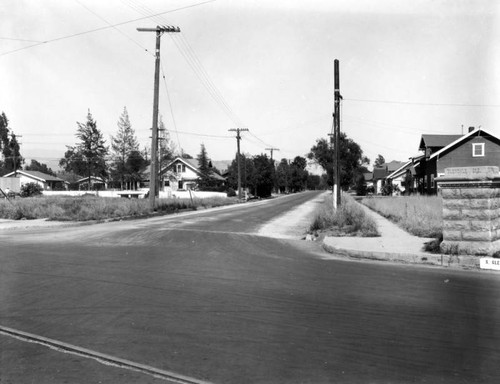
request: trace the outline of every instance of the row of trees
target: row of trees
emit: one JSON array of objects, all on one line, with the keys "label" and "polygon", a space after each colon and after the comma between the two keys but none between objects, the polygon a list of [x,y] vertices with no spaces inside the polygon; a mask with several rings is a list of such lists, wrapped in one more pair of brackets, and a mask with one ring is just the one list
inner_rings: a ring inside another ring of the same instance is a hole
[{"label": "row of trees", "polygon": [[[281,193],[291,193],[298,192],[308,189],[321,189],[327,186],[320,176],[310,174],[306,169],[307,161],[304,157],[298,156],[291,161],[283,159],[278,163],[271,159],[265,154],[251,156],[242,154],[240,158],[241,183],[243,188],[247,188],[251,194],[260,197],[269,197],[274,190]],[[238,185],[238,162],[236,157],[228,168],[228,175],[227,182],[228,186],[236,190]]]},{"label": "row of trees", "polygon": [[[75,146],[68,146],[63,158],[59,162],[60,167],[69,175],[79,175],[89,178],[93,176],[111,180],[111,186],[123,189],[135,188],[138,183],[143,179],[141,172],[149,165],[150,161],[147,157],[147,150],[141,151],[135,131],[132,127],[126,107],[125,107],[117,123],[118,129],[116,135],[111,136],[111,147],[107,146],[106,141],[89,109],[85,123],[78,122],[76,137],[80,140]],[[174,147],[165,132],[160,142],[160,161],[163,165],[173,157]],[[160,131],[166,132],[160,119]]]},{"label": "row of trees", "polygon": [[[62,176],[68,181],[76,181],[77,177],[98,177],[111,180],[112,186],[120,188],[132,188],[143,179],[141,173],[149,164],[146,150],[141,151],[135,132],[131,125],[126,106],[117,123],[118,129],[116,135],[111,137],[111,147],[107,147],[105,139],[90,111],[84,123],[78,122],[76,136],[79,141],[73,146],[69,146],[59,164],[63,170]],[[251,194],[261,197],[269,196],[273,190],[281,192],[297,192],[307,189],[326,189],[333,184],[333,165],[334,153],[333,146],[324,139],[318,139],[305,158],[297,155],[291,162],[285,158],[277,163],[264,154],[254,156],[240,155],[242,187],[249,189]],[[366,187],[363,174],[368,171],[369,160],[363,153],[360,146],[345,134],[340,133],[341,189],[355,188],[361,195]],[[3,112],[0,116],[0,148],[3,160],[0,160],[0,172],[4,174],[21,168],[24,160],[20,154],[17,139],[9,127],[7,118]],[[212,167],[203,143],[197,159],[201,176],[199,182],[199,189],[211,189],[215,188],[211,174],[218,171]],[[160,162],[163,167],[174,156],[175,149],[160,118],[160,130],[165,136],[160,142]],[[235,158],[229,167],[227,184],[230,188],[237,189],[238,182],[237,159]],[[308,159],[320,165],[326,173],[322,176],[312,175],[306,169]],[[53,171],[44,164],[34,160],[25,168],[55,175]],[[384,162],[382,157],[377,162]]]}]

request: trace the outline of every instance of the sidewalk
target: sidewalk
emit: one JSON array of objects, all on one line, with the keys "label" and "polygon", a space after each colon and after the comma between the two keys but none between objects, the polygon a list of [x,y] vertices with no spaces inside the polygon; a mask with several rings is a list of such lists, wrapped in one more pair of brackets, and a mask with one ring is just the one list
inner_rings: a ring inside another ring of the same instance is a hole
[{"label": "sidewalk", "polygon": [[479,269],[479,258],[477,257],[462,255],[458,256],[454,255],[448,255],[434,254],[423,251],[424,243],[433,240],[428,238],[420,238],[412,235],[403,230],[396,225],[362,204],[360,204],[367,214],[375,220],[381,237],[326,237],[323,242],[324,249],[330,253],[337,255],[341,255],[359,259],[367,259],[415,264],[424,264],[459,268],[474,269]]}]

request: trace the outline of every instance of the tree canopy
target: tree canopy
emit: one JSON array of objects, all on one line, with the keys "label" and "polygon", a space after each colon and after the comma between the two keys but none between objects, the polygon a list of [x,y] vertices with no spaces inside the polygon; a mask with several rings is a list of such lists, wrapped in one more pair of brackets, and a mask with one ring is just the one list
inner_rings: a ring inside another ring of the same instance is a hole
[{"label": "tree canopy", "polygon": [[[87,116],[87,121],[84,123],[77,122],[77,128],[76,137],[81,141],[74,146],[68,146],[64,156],[58,164],[66,171],[75,173],[89,178],[92,176],[106,178],[108,174],[107,170],[106,157],[108,153],[108,148],[105,143],[102,133],[97,127],[97,123],[93,118],[89,110]],[[89,182],[89,189],[91,187]]]},{"label": "tree canopy", "polygon": [[49,175],[56,176],[57,176],[55,172],[45,164],[41,163],[36,160],[32,159],[30,164],[25,166],[25,170],[28,170],[41,172]]},{"label": "tree canopy", "polygon": [[374,167],[381,167],[384,163],[385,165],[385,158],[380,154],[379,154],[374,162]]},{"label": "tree canopy", "polygon": [[20,153],[20,146],[14,133],[9,129],[9,122],[4,112],[0,113],[0,148],[2,157],[0,161],[0,176],[21,168],[22,164],[24,163],[24,159]]},{"label": "tree canopy", "polygon": [[[139,144],[134,130],[131,125],[127,109],[124,107],[122,114],[121,114],[117,123],[118,129],[117,134],[111,137],[112,161],[111,172],[111,176],[114,181],[120,184],[120,188],[123,189],[126,183],[129,183],[136,179],[137,170],[131,169],[130,165],[138,163],[136,162],[139,153]],[[131,161],[129,160],[133,153],[135,158]],[[140,159],[144,160],[142,154]]]},{"label": "tree canopy", "polygon": [[200,176],[198,182],[198,187],[202,190],[206,190],[211,188],[212,186],[210,174],[211,172],[210,166],[211,162],[209,158],[204,144],[201,144],[200,148],[200,152],[197,156],[198,165],[198,169],[200,172]]},{"label": "tree canopy", "polygon": [[[366,170],[365,166],[369,164],[370,160],[364,155],[360,146],[343,132],[341,132],[339,145],[340,149],[340,184],[342,189],[346,190],[354,186],[355,182],[356,176]],[[333,185],[333,166],[334,150],[330,144],[323,138],[317,140],[316,144],[312,147],[307,157],[321,166],[327,173],[329,186]]]}]

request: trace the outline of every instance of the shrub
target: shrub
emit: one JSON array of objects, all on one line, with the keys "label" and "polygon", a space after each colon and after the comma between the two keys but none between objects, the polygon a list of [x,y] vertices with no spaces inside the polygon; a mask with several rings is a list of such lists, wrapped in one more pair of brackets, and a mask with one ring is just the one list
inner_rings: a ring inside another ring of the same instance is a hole
[{"label": "shrub", "polygon": [[236,196],[236,192],[233,188],[229,187],[227,190],[227,197],[234,197]]},{"label": "shrub", "polygon": [[342,194],[342,204],[334,211],[332,198],[328,198],[316,214],[310,226],[310,231],[332,230],[342,235],[351,235],[365,237],[374,237],[380,235],[377,228],[375,221],[369,216],[365,212],[353,198],[346,194]]},{"label": "shrub", "polygon": [[29,197],[41,195],[43,190],[41,186],[37,183],[33,182],[31,182],[21,186],[20,192],[20,196],[23,197]]}]

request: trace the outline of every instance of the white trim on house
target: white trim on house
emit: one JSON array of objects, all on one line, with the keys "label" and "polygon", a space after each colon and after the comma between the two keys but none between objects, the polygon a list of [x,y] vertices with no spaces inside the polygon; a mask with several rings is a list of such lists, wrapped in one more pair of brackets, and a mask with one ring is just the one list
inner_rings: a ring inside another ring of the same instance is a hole
[{"label": "white trim on house", "polygon": [[484,157],[485,155],[485,143],[472,143],[472,156],[475,157]]},{"label": "white trim on house", "polygon": [[474,135],[480,133],[478,132],[482,132],[490,136],[495,137],[497,137],[496,136],[485,130],[481,128],[476,128],[470,132],[444,147],[430,156],[429,159],[430,160],[436,157],[439,157],[440,154],[446,151],[450,148]]}]

